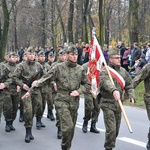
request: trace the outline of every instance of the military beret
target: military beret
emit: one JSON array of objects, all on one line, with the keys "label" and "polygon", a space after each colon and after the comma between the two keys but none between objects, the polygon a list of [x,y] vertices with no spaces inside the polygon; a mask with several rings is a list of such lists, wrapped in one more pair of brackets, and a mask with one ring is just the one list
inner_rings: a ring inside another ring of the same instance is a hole
[{"label": "military beret", "polygon": [[14,56],[15,56],[19,57],[18,53],[14,52],[10,52],[12,53],[9,53],[9,57]]},{"label": "military beret", "polygon": [[76,47],[77,46],[71,45],[73,46],[69,46],[67,50],[67,53],[78,53],[78,51]]},{"label": "military beret", "polygon": [[54,57],[54,53],[52,52],[51,51],[48,55],[48,57]]},{"label": "military beret", "polygon": [[61,55],[62,55],[66,54],[65,50],[61,49],[63,50],[59,50],[58,54]]},{"label": "military beret", "polygon": [[120,55],[120,50],[117,48],[113,48],[115,49],[109,50],[108,55],[109,56],[116,55]]},{"label": "military beret", "polygon": [[38,56],[43,55],[45,56],[45,53],[42,51],[41,50],[38,54]]},{"label": "military beret", "polygon": [[29,47],[26,52],[28,53],[31,52],[29,53],[34,53],[35,52],[33,48],[34,47]]}]

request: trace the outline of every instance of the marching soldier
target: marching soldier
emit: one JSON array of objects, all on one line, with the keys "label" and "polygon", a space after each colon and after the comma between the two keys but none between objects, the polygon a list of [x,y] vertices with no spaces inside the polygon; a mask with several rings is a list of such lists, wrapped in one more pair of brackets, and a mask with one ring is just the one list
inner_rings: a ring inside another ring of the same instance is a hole
[{"label": "marching soldier", "polygon": [[[87,94],[84,95],[85,103],[85,115],[83,119],[84,119],[83,128],[82,126],[82,131],[85,133],[87,133],[87,130],[88,122],[91,118],[91,123],[90,132],[96,133],[100,133],[100,131],[96,129],[96,122],[98,121],[98,117],[100,112],[100,104],[97,103],[99,102],[95,99],[93,97],[91,93]],[[88,68],[89,62],[86,63],[82,65],[86,72],[87,72]]]},{"label": "marching soldier", "polygon": [[[79,97],[81,93],[85,94],[90,92],[90,84],[88,80],[84,70],[81,66],[77,64],[77,57],[78,55],[77,50],[74,46],[70,46],[68,49],[67,56],[67,60],[64,62],[56,66],[45,76],[44,76],[39,80],[33,83],[33,86],[39,86],[37,87],[43,86],[50,83],[51,81],[55,81],[56,82],[58,91],[57,91],[54,102],[55,103],[55,107],[59,116],[61,126],[62,134],[62,139],[61,146],[62,150],[70,150],[72,141],[74,135],[74,131],[77,118],[77,111],[79,107]],[[27,92],[22,98],[26,98],[30,96],[30,91],[32,94],[32,92],[34,88],[32,90],[31,88],[28,94]]]},{"label": "marching soldier", "polygon": [[[148,65],[145,65],[139,73],[138,76],[137,74],[133,80],[134,87],[135,89],[137,85],[142,81],[144,81],[145,91],[144,97],[144,101],[146,106],[147,113],[149,121],[150,121],[150,63],[146,64]],[[150,150],[150,128],[149,126],[148,141],[147,146],[147,150]]]},{"label": "marching soldier", "polygon": [[121,58],[120,54],[119,49],[114,49],[108,52],[109,59],[109,69],[111,69],[110,73],[111,73],[114,84],[113,84],[109,78],[108,74],[105,67],[102,69],[100,77],[100,84],[101,100],[100,98],[101,104],[101,108],[103,111],[105,127],[106,127],[105,142],[104,146],[106,150],[111,150],[115,147],[116,139],[119,133],[119,131],[121,120],[121,110],[118,102],[117,101],[121,99],[123,92],[124,89],[126,93],[127,94],[129,99],[134,103],[135,96],[134,95],[134,91],[133,87],[132,80],[128,73],[125,69],[121,67],[121,63],[120,62]]},{"label": "marching soldier", "polygon": [[[28,90],[31,86],[33,81],[37,79],[41,78],[41,69],[42,71],[41,65],[37,62],[35,62],[35,53],[33,49],[31,48],[30,47],[27,51],[26,55],[27,57],[27,61],[19,64],[16,69],[14,74],[13,79],[21,88],[21,94],[24,95]],[[37,96],[39,93],[39,89],[37,89],[35,88],[33,93],[32,93],[31,97],[24,99],[23,101],[24,119],[25,123],[24,125],[26,130],[25,141],[27,143],[29,143],[31,139],[32,141],[34,138],[32,134],[33,117],[36,113],[38,103]]]}]

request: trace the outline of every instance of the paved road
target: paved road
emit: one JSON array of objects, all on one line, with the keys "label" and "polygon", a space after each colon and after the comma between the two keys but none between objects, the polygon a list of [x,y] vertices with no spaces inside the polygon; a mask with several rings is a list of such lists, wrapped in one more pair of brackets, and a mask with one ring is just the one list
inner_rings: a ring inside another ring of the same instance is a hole
[{"label": "paved road", "polygon": [[[46,127],[41,130],[37,130],[35,126],[35,117],[34,119],[33,134],[35,138],[35,140],[30,142],[29,144],[24,142],[25,130],[23,124],[25,123],[20,123],[17,118],[15,122],[14,123],[15,128],[16,126],[16,131],[13,131],[9,133],[6,133],[4,129],[5,125],[5,123],[3,117],[0,126],[1,130],[0,131],[0,150],[60,150],[60,146],[61,140],[58,140],[56,136],[57,129],[55,126],[55,121],[53,122],[46,118],[46,112],[45,110],[45,114],[42,120],[45,125],[46,123]],[[128,129],[123,117],[122,120],[119,136],[118,136],[115,150],[145,150],[147,139],[147,134],[149,123],[146,113],[145,109],[126,106],[124,106],[126,112],[133,130],[133,134],[129,133]],[[80,107],[78,112],[79,114],[77,122],[75,131],[75,135],[73,141],[71,150],[104,150],[103,144],[104,144],[105,133],[105,129],[103,121],[103,115],[101,111],[97,125],[98,129],[102,132],[100,134],[96,134],[88,132],[87,134],[83,133],[81,129],[82,127],[84,108],[84,101],[85,100],[81,99]],[[89,121],[89,125],[90,127],[90,123]]]}]

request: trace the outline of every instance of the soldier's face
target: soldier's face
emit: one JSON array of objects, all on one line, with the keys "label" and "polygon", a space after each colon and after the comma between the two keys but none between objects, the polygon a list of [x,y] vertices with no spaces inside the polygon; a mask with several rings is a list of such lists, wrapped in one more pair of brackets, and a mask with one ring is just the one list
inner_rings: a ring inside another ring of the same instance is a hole
[{"label": "soldier's face", "polygon": [[15,63],[16,61],[16,57],[15,56],[11,56],[9,59],[9,62],[11,62]]},{"label": "soldier's face", "polygon": [[66,60],[66,55],[64,53],[63,55],[59,55],[59,60],[64,61]]},{"label": "soldier's face", "polygon": [[69,61],[73,62],[73,63],[77,62],[78,54],[79,53],[69,53],[67,57]]},{"label": "soldier's face", "polygon": [[28,60],[31,61],[33,61],[35,58],[35,53],[28,52],[26,55]]},{"label": "soldier's face", "polygon": [[38,58],[39,61],[44,62],[45,60],[45,56],[44,55],[40,55]]},{"label": "soldier's face", "polygon": [[54,62],[55,57],[54,59],[54,57],[50,57],[48,58],[49,62]]},{"label": "soldier's face", "polygon": [[114,55],[109,58],[110,63],[116,66],[120,66],[121,64],[120,65],[121,56],[119,55]]}]

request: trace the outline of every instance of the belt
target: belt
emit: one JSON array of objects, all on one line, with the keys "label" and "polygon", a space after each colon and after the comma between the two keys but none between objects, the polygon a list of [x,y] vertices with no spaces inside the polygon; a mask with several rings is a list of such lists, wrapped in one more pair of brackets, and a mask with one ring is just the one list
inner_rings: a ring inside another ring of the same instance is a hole
[{"label": "belt", "polygon": [[58,93],[65,95],[70,95],[71,91],[62,90],[58,90],[57,94]]}]

